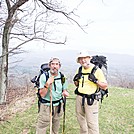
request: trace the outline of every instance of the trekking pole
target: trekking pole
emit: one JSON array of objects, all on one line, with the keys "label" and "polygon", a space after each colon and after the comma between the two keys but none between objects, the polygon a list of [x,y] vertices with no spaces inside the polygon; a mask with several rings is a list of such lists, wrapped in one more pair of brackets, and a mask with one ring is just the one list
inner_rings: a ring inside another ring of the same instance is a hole
[{"label": "trekking pole", "polygon": [[52,83],[50,86],[50,134],[52,134]]},{"label": "trekking pole", "polygon": [[65,130],[65,111],[66,101],[66,97],[64,97],[63,102],[64,100],[64,104],[63,108],[64,112],[63,119],[63,125],[62,134],[64,134]]}]

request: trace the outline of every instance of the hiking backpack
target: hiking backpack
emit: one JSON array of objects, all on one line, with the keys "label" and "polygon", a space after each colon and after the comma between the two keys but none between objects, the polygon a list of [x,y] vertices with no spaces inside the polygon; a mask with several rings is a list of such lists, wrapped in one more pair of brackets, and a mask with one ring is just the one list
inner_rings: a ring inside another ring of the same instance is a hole
[{"label": "hiking backpack", "polygon": [[40,70],[38,76],[35,76],[32,80],[31,78],[31,82],[35,84],[35,86],[33,86],[39,88],[39,82],[40,76],[44,73],[46,76],[46,81],[49,77],[48,71],[51,69],[48,67],[48,63],[44,63],[46,64],[42,64],[40,68]]},{"label": "hiking backpack", "polygon": [[[101,68],[104,67],[104,68],[106,72],[106,73],[103,74],[107,74],[107,60],[105,56],[100,56],[96,55],[91,57],[93,58],[89,61],[95,65],[91,71],[91,75],[92,73],[93,75],[98,68],[102,69],[103,73],[105,71]],[[104,97],[104,96],[108,97],[108,89],[104,90],[99,87],[96,91],[97,92],[99,92],[100,90],[101,96],[100,100],[101,98],[101,103],[102,101]],[[80,78],[82,74],[82,66],[80,66],[78,72],[77,76]],[[76,88],[75,93],[75,94],[79,94],[78,89],[79,88]],[[90,73],[85,74],[87,75]]]},{"label": "hiking backpack", "polygon": [[[98,67],[103,70],[103,71],[107,78],[107,60],[105,56],[101,56],[95,55],[96,56],[92,56],[92,58],[90,62],[94,64],[95,65],[91,72],[92,73],[94,74]],[[103,100],[104,96],[108,97],[108,89],[104,90],[100,88],[99,89],[100,91],[102,96],[102,100],[101,101]],[[102,68],[103,66],[106,72],[104,72],[104,70]]]}]

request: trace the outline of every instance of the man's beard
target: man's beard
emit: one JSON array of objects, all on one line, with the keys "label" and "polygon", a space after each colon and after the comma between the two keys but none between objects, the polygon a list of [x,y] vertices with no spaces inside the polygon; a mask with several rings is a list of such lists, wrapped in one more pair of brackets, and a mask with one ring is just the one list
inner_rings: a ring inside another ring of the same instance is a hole
[{"label": "man's beard", "polygon": [[58,70],[54,68],[55,69],[50,69],[50,72],[53,74],[57,74],[58,72]]}]

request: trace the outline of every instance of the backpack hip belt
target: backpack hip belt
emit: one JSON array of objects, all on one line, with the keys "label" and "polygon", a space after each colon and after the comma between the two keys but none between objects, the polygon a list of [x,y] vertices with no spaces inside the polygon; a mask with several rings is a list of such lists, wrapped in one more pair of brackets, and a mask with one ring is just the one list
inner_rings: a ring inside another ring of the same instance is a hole
[{"label": "backpack hip belt", "polygon": [[102,98],[101,93],[101,92],[94,93],[90,95],[81,93],[79,92],[75,93],[80,96],[82,96],[82,106],[84,106],[85,100],[86,97],[87,99],[87,103],[88,105],[92,105],[94,101],[95,100],[100,101],[98,100]]},{"label": "backpack hip belt", "polygon": [[[57,113],[60,113],[61,107],[61,100],[63,100],[63,97],[62,98],[56,101],[52,101],[52,115],[54,115],[54,109],[53,106],[54,108],[53,104],[59,103]],[[42,103],[49,103],[51,102],[42,98],[40,101]],[[63,101],[63,102],[64,102],[65,101]]]},{"label": "backpack hip belt", "polygon": [[[42,103],[49,103],[51,102],[47,100],[42,98],[40,101]],[[63,101],[63,96],[61,99],[54,101],[52,101],[52,104],[55,104],[59,102],[60,103],[62,99]]]}]

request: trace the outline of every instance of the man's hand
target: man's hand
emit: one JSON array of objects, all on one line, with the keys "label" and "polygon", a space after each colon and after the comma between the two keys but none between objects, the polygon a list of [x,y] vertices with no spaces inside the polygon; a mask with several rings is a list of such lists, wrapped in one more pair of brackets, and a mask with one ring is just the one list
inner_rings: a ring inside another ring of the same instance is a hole
[{"label": "man's hand", "polygon": [[79,86],[79,82],[78,81],[74,81],[75,86],[78,87]]},{"label": "man's hand", "polygon": [[53,76],[49,77],[49,78],[46,83],[48,86],[49,87],[54,81],[54,76]]},{"label": "man's hand", "polygon": [[88,81],[89,80],[95,83],[96,84],[98,80],[95,76],[93,76],[95,75],[90,73],[88,77]]},{"label": "man's hand", "polygon": [[68,91],[64,90],[62,93],[63,96],[68,97],[69,95]]},{"label": "man's hand", "polygon": [[41,88],[39,91],[39,93],[41,97],[45,97],[48,91],[48,89],[46,88]]},{"label": "man's hand", "polygon": [[45,97],[48,91],[48,89],[52,84],[54,81],[54,76],[53,76],[49,77],[49,78],[44,86],[44,88],[41,88],[39,92],[41,96],[41,97]]}]

